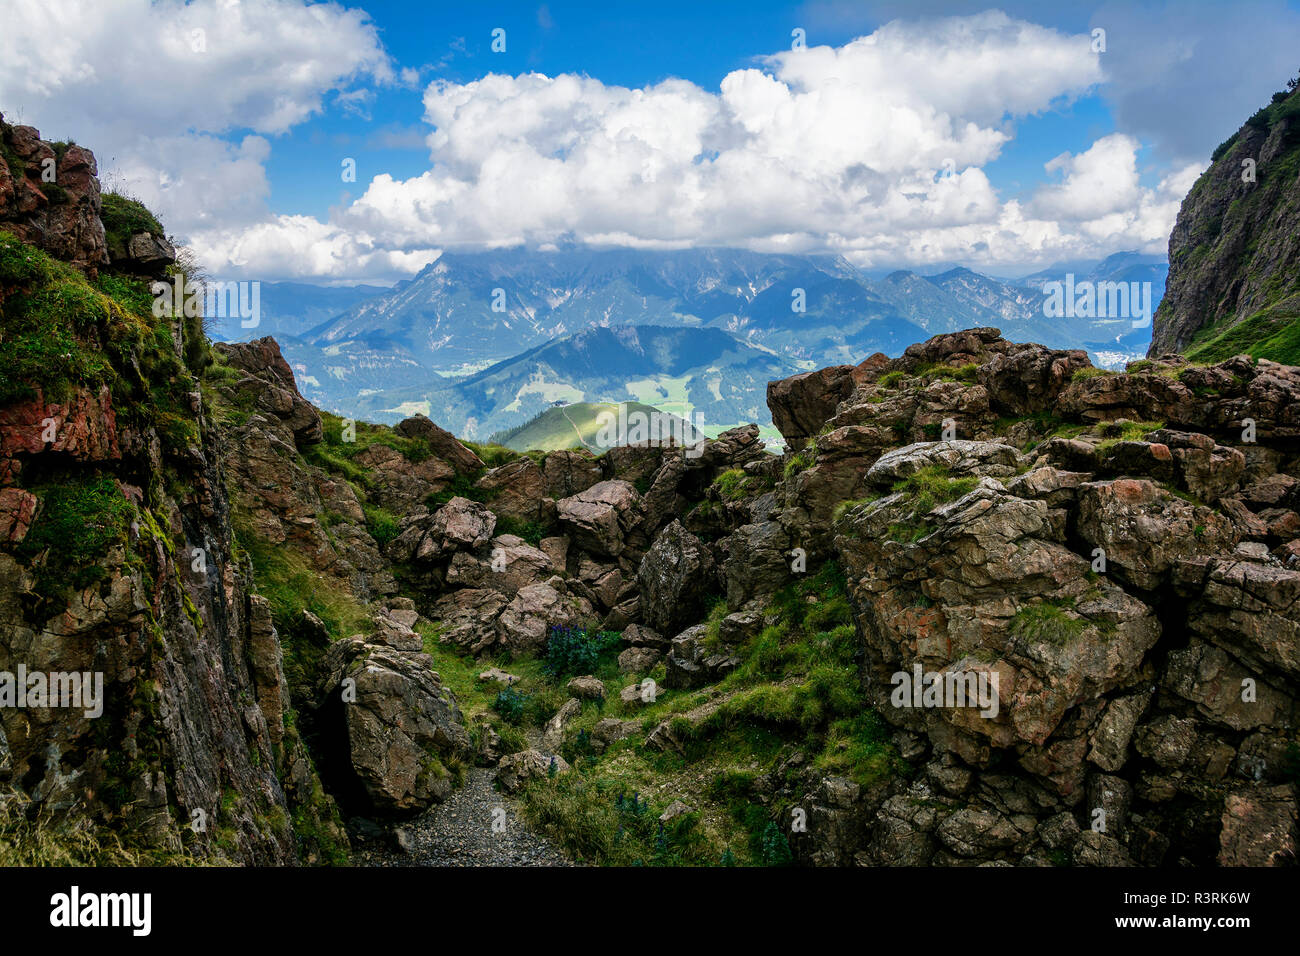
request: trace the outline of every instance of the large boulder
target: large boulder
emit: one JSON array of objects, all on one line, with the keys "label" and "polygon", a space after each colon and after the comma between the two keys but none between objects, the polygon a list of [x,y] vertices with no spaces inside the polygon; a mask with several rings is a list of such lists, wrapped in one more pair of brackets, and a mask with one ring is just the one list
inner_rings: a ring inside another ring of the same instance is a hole
[{"label": "large boulder", "polygon": [[458,551],[474,551],[486,546],[492,538],[497,518],[483,504],[461,497],[454,497],[431,515],[421,516],[408,524],[388,548],[388,555],[396,560],[435,561],[447,558]]},{"label": "large boulder", "polygon": [[485,467],[484,463],[475,453],[465,446],[451,434],[422,414],[417,414],[398,423],[394,428],[395,433],[404,437],[423,440],[427,444],[432,455],[452,466],[457,473],[464,475],[475,475]]},{"label": "large boulder", "polygon": [[652,629],[673,634],[704,615],[708,596],[716,591],[717,581],[713,557],[698,537],[686,530],[678,520],[674,520],[659,535],[641,562],[637,576],[645,621]]},{"label": "large boulder", "polygon": [[1277,866],[1294,865],[1296,854],[1297,805],[1293,787],[1284,786],[1235,792],[1227,797],[1223,811],[1218,862],[1220,866]]},{"label": "large boulder", "polygon": [[558,578],[547,582],[522,587],[497,618],[498,643],[514,652],[541,652],[545,648],[551,628],[573,624],[590,617],[593,609],[585,599],[560,591],[563,584]]},{"label": "large boulder", "polygon": [[486,472],[476,483],[476,487],[490,499],[492,511],[499,517],[528,522],[544,521],[554,517],[555,507],[547,477],[540,465],[530,457],[523,457]]},{"label": "large boulder", "polygon": [[852,365],[841,365],[803,373],[785,379],[769,382],[767,388],[767,401],[774,423],[790,450],[800,450],[834,414],[838,405],[851,394],[861,373]]},{"label": "large boulder", "polygon": [[550,557],[543,551],[530,545],[516,535],[501,535],[492,539],[490,549],[475,552],[459,551],[455,553],[447,570],[446,584],[451,587],[492,588],[511,596],[527,585],[542,583],[549,579],[556,569]]},{"label": "large boulder", "polygon": [[472,747],[453,693],[441,683],[428,655],[403,651],[353,638],[331,644],[325,656],[319,694],[320,722],[328,734],[340,735],[324,744],[342,757],[338,772],[348,778],[342,788],[359,790],[373,812],[384,814],[412,814],[448,797],[453,786],[444,762],[447,758],[470,759]]},{"label": "large boulder", "polygon": [[570,765],[560,756],[546,754],[539,750],[531,749],[501,757],[495,779],[502,790],[508,794],[516,792],[531,780],[553,776],[570,771]]},{"label": "large boulder", "polygon": [[581,493],[557,501],[558,517],[575,544],[595,554],[616,557],[624,550],[626,533],[637,523],[640,513],[641,496],[630,482],[619,480],[600,481]]}]

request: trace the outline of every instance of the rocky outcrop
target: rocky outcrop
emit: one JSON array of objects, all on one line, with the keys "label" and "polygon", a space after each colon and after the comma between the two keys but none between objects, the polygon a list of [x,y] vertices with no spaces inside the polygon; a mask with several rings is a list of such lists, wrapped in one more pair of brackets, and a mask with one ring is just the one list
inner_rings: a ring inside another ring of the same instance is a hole
[{"label": "rocky outcrop", "polygon": [[1300,154],[1300,91],[1277,94],[1273,104],[1257,112],[1214,153],[1213,160],[1183,201],[1169,241],[1169,271],[1165,292],[1154,318],[1150,357],[1191,350],[1196,359],[1220,360],[1245,349],[1257,357],[1294,361],[1294,352],[1282,343],[1300,308],[1300,190],[1296,178],[1296,159]]},{"label": "rocky outcrop", "polygon": [[8,125],[0,114],[0,228],[83,270],[94,270],[109,263],[104,227],[100,217],[101,200],[95,155],[77,144],[44,142],[35,127]]},{"label": "rocky outcrop", "polygon": [[214,348],[230,366],[247,374],[233,388],[235,402],[240,405],[245,395],[251,396],[258,410],[285,423],[299,447],[320,442],[323,436],[320,414],[298,392],[290,367],[281,354],[278,344],[271,336],[245,343],[218,343]]},{"label": "rocky outcrop", "polygon": [[557,511],[560,522],[572,539],[595,554],[617,558],[626,546],[627,532],[638,522],[641,497],[632,483],[620,480],[600,481],[576,495],[557,501]]},{"label": "rocky outcrop", "polygon": [[[847,576],[865,659],[867,690],[878,713],[895,727],[895,745],[923,768],[914,781],[840,808],[833,831],[799,850],[809,862],[860,860],[881,864],[957,864],[966,861],[1069,861],[1077,865],[1278,863],[1293,854],[1295,794],[1282,786],[1296,705],[1292,603],[1290,476],[1298,451],[1284,409],[1291,369],[1235,361],[1193,370],[1175,360],[1119,375],[1042,378],[1064,412],[1089,426],[1068,438],[940,439],[862,455],[858,496],[840,509],[834,546]],[[970,379],[991,385],[989,407],[1011,407],[998,388],[1022,397],[1028,392],[1018,374],[996,385],[1011,351],[981,333],[965,333],[964,343],[925,343],[916,354],[984,358]],[[673,642],[667,681],[689,687],[702,635],[688,631]],[[1242,432],[1242,419],[1255,417],[1267,427]],[[804,797],[829,814],[828,799]],[[965,701],[949,699],[957,688],[971,693]]]},{"label": "rocky outcrop", "polygon": [[397,424],[393,429],[398,435],[423,441],[428,447],[433,456],[448,463],[459,475],[477,475],[485,466],[476,454],[459,442],[456,438],[423,415],[416,415]]},{"label": "rocky outcrop", "polygon": [[826,421],[834,416],[837,406],[852,393],[857,383],[866,376],[876,356],[858,368],[846,365],[825,368],[769,383],[767,391],[767,403],[771,411],[774,424],[786,441],[788,447],[796,451],[803,447],[810,438],[818,433]]}]

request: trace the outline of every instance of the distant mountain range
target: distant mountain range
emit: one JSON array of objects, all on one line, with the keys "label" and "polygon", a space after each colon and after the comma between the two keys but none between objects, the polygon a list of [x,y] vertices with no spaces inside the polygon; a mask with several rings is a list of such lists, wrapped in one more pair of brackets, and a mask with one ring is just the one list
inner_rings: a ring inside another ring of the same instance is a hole
[{"label": "distant mountain range", "polygon": [[1058,318],[1045,314],[1045,282],[1151,282],[1153,308],[1163,294],[1167,265],[1158,257],[1122,252],[1100,262],[1064,263],[1020,279],[997,279],[959,266],[929,277],[903,270],[871,278],[840,257],[767,254],[731,249],[661,251],[576,248],[545,251],[521,249],[445,254],[414,277],[376,294],[375,287],[325,288],[263,283],[262,323],[240,336],[275,334],[310,400],[342,414],[389,422],[419,410],[470,438],[517,426],[554,402],[647,402],[684,416],[702,415],[707,429],[753,420],[769,426],[764,396],[766,381],[805,368],[859,361],[878,350],[893,355],[933,334],[976,326],[998,326],[1007,338],[1090,350],[1099,364],[1115,365],[1146,354],[1151,328],[1134,328],[1128,317]]},{"label": "distant mountain range", "polygon": [[749,345],[720,329],[649,326],[598,326],[558,338],[463,378],[388,389],[358,398],[355,415],[368,420],[382,419],[396,407],[399,415],[421,411],[458,435],[480,440],[492,433],[520,425],[555,403],[638,401],[689,420],[710,434],[747,421],[770,425],[765,400],[767,382],[798,372],[798,365],[772,352]]}]

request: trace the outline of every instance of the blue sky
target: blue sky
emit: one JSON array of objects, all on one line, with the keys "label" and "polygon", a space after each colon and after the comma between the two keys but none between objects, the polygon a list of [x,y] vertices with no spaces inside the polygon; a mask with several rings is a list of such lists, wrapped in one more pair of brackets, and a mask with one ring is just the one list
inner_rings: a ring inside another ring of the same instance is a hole
[{"label": "blue sky", "polygon": [[[218,273],[249,278],[388,282],[412,273],[444,249],[576,241],[655,247],[728,244],[773,251],[836,252],[865,267],[925,267],[952,261],[1003,274],[1123,250],[1162,251],[1179,202],[1217,144],[1300,69],[1300,0],[978,4],[944,0],[809,0],[803,3],[415,2],[311,3],[306,0],[10,0],[9,27],[0,39],[0,110],[53,136],[74,138],[96,151],[106,183],[139,196]],[[506,30],[506,52],[490,50],[496,28]],[[356,160],[356,182],[339,176],[344,159]],[[804,30],[807,50],[791,50],[794,29]],[[1095,49],[1096,28],[1105,29],[1105,51]]]}]

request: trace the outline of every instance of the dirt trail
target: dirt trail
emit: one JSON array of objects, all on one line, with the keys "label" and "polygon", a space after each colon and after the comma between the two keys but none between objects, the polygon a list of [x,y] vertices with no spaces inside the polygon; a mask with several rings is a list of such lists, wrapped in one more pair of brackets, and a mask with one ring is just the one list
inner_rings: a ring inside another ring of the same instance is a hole
[{"label": "dirt trail", "polygon": [[420,816],[394,829],[403,833],[408,851],[371,845],[354,853],[354,864],[364,866],[568,866],[574,865],[555,844],[530,829],[518,815],[513,801],[494,789],[492,768],[469,768],[463,786],[455,790],[446,802],[436,805]]}]

